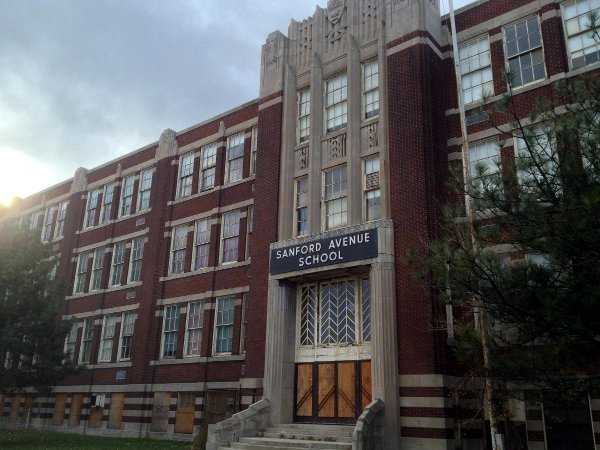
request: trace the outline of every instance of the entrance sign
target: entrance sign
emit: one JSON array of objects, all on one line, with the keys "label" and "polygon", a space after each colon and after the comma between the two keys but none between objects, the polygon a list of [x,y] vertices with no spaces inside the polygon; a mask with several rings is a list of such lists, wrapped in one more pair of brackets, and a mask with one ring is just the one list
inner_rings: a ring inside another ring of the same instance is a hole
[{"label": "entrance sign", "polygon": [[306,242],[300,244],[271,250],[270,261],[270,274],[274,275],[324,266],[377,257],[378,253],[377,232],[376,228],[364,231],[356,232],[343,235]]}]

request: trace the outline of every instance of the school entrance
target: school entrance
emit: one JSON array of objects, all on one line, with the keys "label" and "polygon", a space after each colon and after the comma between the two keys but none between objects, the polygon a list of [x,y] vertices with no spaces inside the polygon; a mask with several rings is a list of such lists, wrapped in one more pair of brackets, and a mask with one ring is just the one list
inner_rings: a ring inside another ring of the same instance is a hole
[{"label": "school entrance", "polygon": [[298,422],[339,423],[355,423],[365,407],[371,402],[371,366],[370,355],[371,317],[370,310],[371,304],[369,279],[365,277],[354,277],[300,286],[298,293],[296,362],[295,367],[294,420]]}]

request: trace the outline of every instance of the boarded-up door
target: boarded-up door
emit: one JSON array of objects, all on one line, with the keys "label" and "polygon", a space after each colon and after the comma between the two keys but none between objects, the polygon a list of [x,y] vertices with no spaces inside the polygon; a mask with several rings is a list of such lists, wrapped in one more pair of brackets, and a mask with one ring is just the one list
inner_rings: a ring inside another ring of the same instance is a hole
[{"label": "boarded-up door", "polygon": [[372,394],[371,387],[372,389],[371,376],[371,360],[367,361],[361,361],[360,369],[361,377],[360,387],[361,399],[361,404],[363,411],[366,406],[370,404],[372,400]]},{"label": "boarded-up door", "polygon": [[178,395],[177,412],[176,411],[175,433],[193,433],[195,404],[195,393],[180,393]]},{"label": "boarded-up door", "polygon": [[171,393],[160,392],[154,394],[151,426],[151,431],[160,432],[166,432],[168,425],[168,419],[170,406]]},{"label": "boarded-up door", "polygon": [[17,421],[19,417],[20,408],[21,400],[21,395],[17,394],[16,393],[13,397],[11,405],[11,409],[9,417],[9,422],[14,425]]},{"label": "boarded-up door", "polygon": [[115,429],[122,429],[122,422],[124,405],[125,393],[112,393],[111,397],[109,413],[108,424],[108,428]]},{"label": "boarded-up door", "polygon": [[229,418],[232,414],[236,412],[238,402],[237,391],[207,391],[205,400],[206,400],[204,412],[206,419],[206,424],[213,424]]},{"label": "boarded-up door", "polygon": [[78,427],[80,424],[82,407],[83,405],[83,393],[76,393],[72,395],[72,398],[69,419],[69,426],[74,427]]},{"label": "boarded-up door", "polygon": [[98,394],[96,395],[92,395],[90,400],[90,404],[88,422],[88,428],[100,428],[102,427],[104,408],[104,394]]},{"label": "boarded-up door", "polygon": [[61,394],[55,394],[55,398],[52,421],[52,425],[59,426],[63,425],[66,404],[67,394]]},{"label": "boarded-up door", "polygon": [[306,364],[297,364],[297,381],[296,404],[296,414],[300,417],[313,417],[313,363],[308,363]]}]

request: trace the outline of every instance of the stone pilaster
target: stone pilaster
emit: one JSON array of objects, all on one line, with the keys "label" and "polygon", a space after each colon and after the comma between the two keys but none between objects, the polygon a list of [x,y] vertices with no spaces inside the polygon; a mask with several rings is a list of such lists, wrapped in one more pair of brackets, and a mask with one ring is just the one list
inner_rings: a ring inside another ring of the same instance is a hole
[{"label": "stone pilaster", "polygon": [[296,292],[293,285],[275,280],[269,280],[269,290],[267,312],[266,349],[264,383],[264,397],[271,401],[271,420],[273,424],[290,423],[293,419],[295,338]]}]

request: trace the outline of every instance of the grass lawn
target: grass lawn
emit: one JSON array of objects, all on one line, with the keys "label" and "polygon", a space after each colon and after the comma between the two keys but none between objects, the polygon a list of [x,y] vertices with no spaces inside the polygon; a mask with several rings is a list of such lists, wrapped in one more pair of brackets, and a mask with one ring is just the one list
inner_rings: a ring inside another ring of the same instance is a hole
[{"label": "grass lawn", "polygon": [[17,430],[6,430],[0,429],[0,449],[33,449],[37,450],[72,449],[109,449],[113,450],[128,449],[190,449],[190,443],[164,440],[120,438],[108,438],[92,436],[84,436],[77,434],[72,434],[52,432],[29,431]]}]

